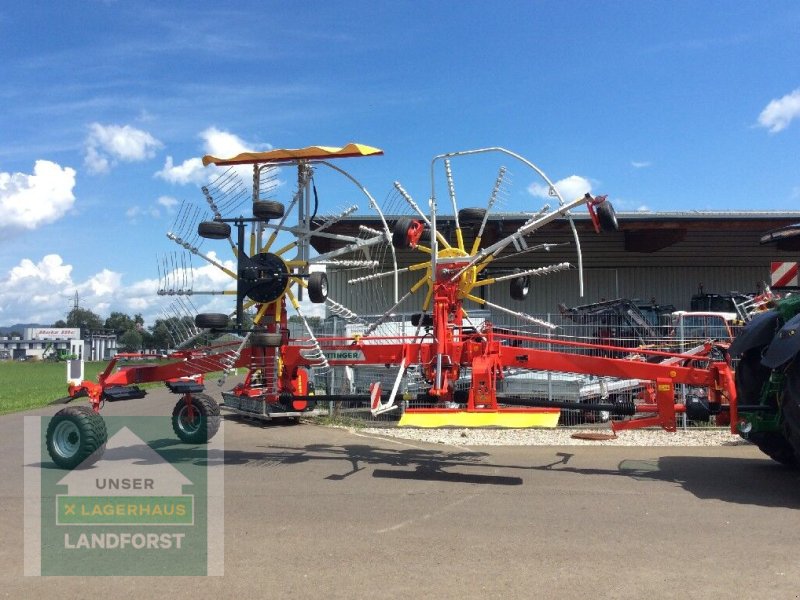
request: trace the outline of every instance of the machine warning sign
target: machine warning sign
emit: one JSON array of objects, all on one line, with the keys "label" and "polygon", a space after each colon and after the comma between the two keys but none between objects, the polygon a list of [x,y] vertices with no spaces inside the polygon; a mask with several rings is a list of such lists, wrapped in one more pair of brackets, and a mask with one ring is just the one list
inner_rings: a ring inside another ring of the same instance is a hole
[{"label": "machine warning sign", "polygon": [[162,417],[105,417],[108,439],[104,449],[71,471],[59,469],[49,461],[43,439],[50,419],[45,417],[25,417],[25,575],[223,575],[224,529],[222,438],[221,431],[206,445],[185,445],[174,439],[169,420]]}]

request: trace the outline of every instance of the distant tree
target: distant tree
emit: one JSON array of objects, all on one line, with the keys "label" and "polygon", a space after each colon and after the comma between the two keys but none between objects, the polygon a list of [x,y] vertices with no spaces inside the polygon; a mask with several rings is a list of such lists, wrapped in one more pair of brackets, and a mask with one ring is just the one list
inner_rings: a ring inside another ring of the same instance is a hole
[{"label": "distant tree", "polygon": [[125,352],[138,352],[142,347],[142,335],[134,329],[131,329],[122,334],[118,342],[120,349]]},{"label": "distant tree", "polygon": [[103,329],[104,322],[100,316],[88,309],[77,308],[73,308],[70,312],[67,317],[66,323],[68,327],[80,328],[82,338],[86,339],[91,331]]},{"label": "distant tree", "polygon": [[[117,335],[121,335],[130,330],[138,330],[137,322],[128,315],[121,312],[112,312],[109,317],[105,321],[104,328],[114,331]],[[141,318],[141,315],[136,315],[140,318]]]},{"label": "distant tree", "polygon": [[67,323],[63,320],[59,319],[51,326],[54,328],[66,328],[68,327]]}]

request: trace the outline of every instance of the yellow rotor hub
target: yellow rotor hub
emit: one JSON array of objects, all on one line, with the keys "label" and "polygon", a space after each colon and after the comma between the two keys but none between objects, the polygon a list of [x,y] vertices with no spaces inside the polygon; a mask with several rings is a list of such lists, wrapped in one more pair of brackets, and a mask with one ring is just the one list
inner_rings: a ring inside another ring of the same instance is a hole
[{"label": "yellow rotor hub", "polygon": [[[467,269],[459,276],[458,285],[458,291],[457,295],[460,300],[469,295],[477,280],[478,270],[476,266],[472,266]],[[469,253],[456,247],[451,247],[440,250],[437,254],[437,258],[447,259],[458,258],[464,258],[466,263],[471,257]],[[458,271],[462,267],[457,267]],[[430,268],[428,274],[430,278]]]}]

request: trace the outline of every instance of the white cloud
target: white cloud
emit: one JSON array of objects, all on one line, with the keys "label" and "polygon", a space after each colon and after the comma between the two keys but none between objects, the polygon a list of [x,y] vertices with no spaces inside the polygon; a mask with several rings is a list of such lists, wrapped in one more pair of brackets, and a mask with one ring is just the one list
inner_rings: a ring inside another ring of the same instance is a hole
[{"label": "white cloud", "polygon": [[80,305],[93,311],[105,319],[112,310],[120,310],[130,314],[154,309],[159,300],[157,294],[157,282],[149,279],[126,287],[121,273],[105,268],[81,281],[73,280],[73,267],[56,254],[48,254],[37,262],[26,257],[0,278],[0,309],[5,323],[36,322],[47,325],[65,317],[72,305],[75,292],[79,294]]},{"label": "white cloud", "polygon": [[631,166],[638,169],[642,168],[646,168],[652,166],[652,163],[649,161],[631,161]]},{"label": "white cloud", "polygon": [[[554,183],[555,187],[561,195],[565,202],[569,202],[583,196],[587,193],[591,193],[592,185],[588,179],[577,175],[572,175]],[[553,198],[549,194],[549,187],[544,183],[531,183],[527,189],[530,194],[535,197],[548,198]]]},{"label": "white cloud", "polygon": [[164,207],[170,212],[174,212],[174,207],[178,204],[178,200],[172,197],[168,196],[160,196],[157,200],[158,204]]},{"label": "white cloud", "polygon": [[134,205],[126,209],[125,216],[133,223],[137,223],[140,216],[141,217],[148,217],[152,219],[158,219],[162,216],[160,210],[156,207],[146,207],[144,208],[138,205]]},{"label": "white cloud", "polygon": [[201,158],[191,158],[178,165],[174,164],[172,156],[167,156],[162,170],[156,172],[156,176],[161,178],[170,183],[182,185],[191,184],[200,185],[204,183],[208,180],[208,173],[206,169],[202,164]]},{"label": "white cloud", "polygon": [[85,143],[85,163],[90,172],[97,173],[108,172],[118,161],[127,162],[138,162],[154,157],[157,149],[163,147],[162,143],[150,134],[142,130],[134,128],[128,125],[102,125],[98,123],[92,123],[89,128],[90,132]]},{"label": "white cloud", "polygon": [[776,133],[781,131],[787,127],[792,121],[800,116],[800,87],[792,92],[778,99],[774,99],[763,109],[758,118],[758,125],[768,129],[770,133]]},{"label": "white cloud", "polygon": [[33,174],[0,172],[0,228],[11,227],[30,229],[55,221],[61,217],[73,206],[75,199],[73,192],[75,184],[75,170],[46,160],[39,160],[35,162]]},{"label": "white cloud", "polygon": [[[207,263],[196,264],[188,281],[182,271],[171,273],[166,281],[153,278],[127,283],[123,274],[108,268],[104,268],[80,281],[73,277],[73,266],[64,262],[63,257],[50,253],[39,260],[24,258],[4,275],[0,274],[0,313],[5,324],[35,322],[47,325],[66,317],[73,304],[75,292],[79,294],[80,307],[89,309],[105,319],[112,311],[121,311],[130,314],[141,313],[149,327],[162,315],[162,310],[173,298],[158,296],[159,287],[181,287],[187,280],[194,291],[236,290],[236,281],[217,267]],[[199,294],[183,300],[188,305],[189,299],[198,312],[231,313],[236,306],[232,296],[208,296]],[[324,304],[312,304],[305,293],[300,308],[307,317],[324,316]],[[235,273],[235,260],[221,258],[211,251],[209,257]],[[313,266],[311,270],[324,270],[324,266]],[[294,315],[294,310],[289,306],[289,313]]]},{"label": "white cloud", "polygon": [[[203,144],[204,153],[219,157],[231,157],[246,151],[259,151],[271,148],[270,144],[252,144],[246,142],[234,134],[211,126],[200,134]],[[172,156],[167,156],[164,167],[155,175],[173,184],[190,184],[201,185],[207,182],[216,175],[213,167],[203,167],[201,158],[197,157],[187,159],[176,165]],[[242,168],[245,175],[251,174],[251,167],[247,166]]]}]

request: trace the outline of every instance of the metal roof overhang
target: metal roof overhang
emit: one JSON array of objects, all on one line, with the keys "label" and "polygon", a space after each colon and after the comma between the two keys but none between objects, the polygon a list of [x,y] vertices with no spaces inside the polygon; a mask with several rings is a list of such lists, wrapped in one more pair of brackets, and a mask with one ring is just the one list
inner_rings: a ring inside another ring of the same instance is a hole
[{"label": "metal roof overhang", "polygon": [[[625,238],[625,251],[652,253],[682,241],[688,231],[701,231],[705,230],[755,233],[759,234],[799,222],[800,211],[716,212],[699,212],[675,212],[653,213],[649,212],[617,213],[620,232]],[[487,243],[514,232],[529,219],[530,215],[515,213],[497,213],[490,216],[484,237]],[[328,232],[357,236],[362,224],[377,230],[383,226],[376,217],[351,216],[330,227]],[[579,233],[593,231],[593,225],[587,213],[579,213],[572,216]],[[335,248],[335,241],[328,238],[312,238],[312,246],[319,252],[326,252]],[[568,219],[557,219],[544,227],[540,231],[564,232],[569,226]],[[448,230],[454,227],[454,218],[449,215],[438,215],[437,220],[440,229]],[[800,236],[781,242],[797,244],[800,249]],[[390,227],[399,216],[385,216]]]}]

